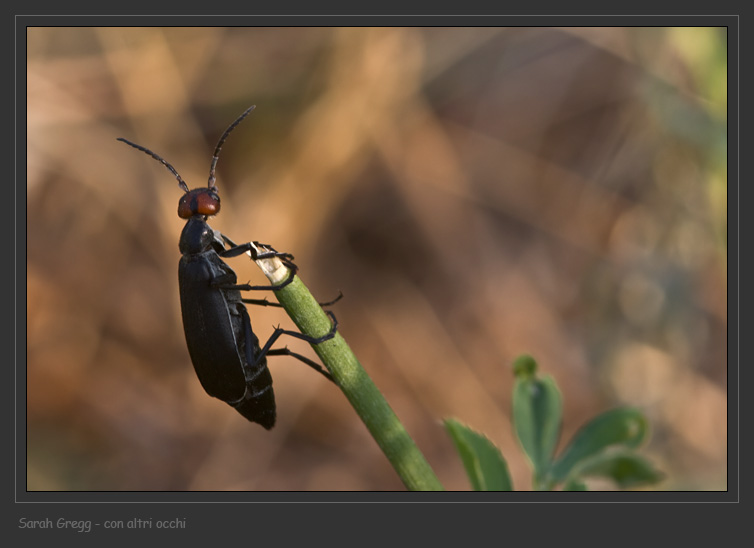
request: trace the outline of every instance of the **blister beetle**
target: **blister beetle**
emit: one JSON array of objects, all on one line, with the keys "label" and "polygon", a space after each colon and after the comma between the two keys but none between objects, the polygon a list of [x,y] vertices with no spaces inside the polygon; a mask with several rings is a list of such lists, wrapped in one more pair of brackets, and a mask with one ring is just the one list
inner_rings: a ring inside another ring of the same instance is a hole
[{"label": "blister beetle", "polygon": [[[180,236],[179,288],[184,332],[191,360],[201,384],[209,395],[225,401],[247,419],[269,429],[275,425],[276,409],[271,375],[265,357],[275,355],[289,355],[310,366],[332,381],[332,376],[317,363],[286,348],[272,349],[272,345],[282,335],[288,335],[315,344],[331,339],[337,330],[337,320],[332,312],[326,311],[333,323],[330,331],[322,337],[316,338],[277,327],[262,348],[252,328],[246,305],[281,306],[263,299],[245,299],[240,291],[259,290],[279,290],[291,282],[297,270],[291,254],[278,252],[268,245],[254,241],[238,245],[207,224],[207,218],[220,212],[220,199],[215,182],[215,170],[221,148],[230,132],[256,107],[252,106],[240,115],[224,132],[217,143],[211,162],[208,185],[191,190],[172,165],[150,150],[122,138],[117,139],[146,153],[164,165],[176,178],[184,194],[179,200],[178,215],[187,221]],[[287,279],[278,285],[257,286],[237,283],[236,273],[222,260],[248,253],[253,260],[277,258],[290,270]],[[338,300],[342,294],[332,302],[320,304],[327,306]]]}]

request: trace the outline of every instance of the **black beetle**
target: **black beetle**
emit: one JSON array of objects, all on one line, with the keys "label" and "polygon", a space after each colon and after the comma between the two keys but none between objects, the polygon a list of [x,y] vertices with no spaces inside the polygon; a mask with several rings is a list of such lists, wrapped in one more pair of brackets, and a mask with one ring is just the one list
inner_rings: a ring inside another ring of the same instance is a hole
[{"label": "black beetle", "polygon": [[[239,116],[220,137],[212,158],[208,186],[191,190],[172,166],[155,153],[123,138],[119,140],[152,156],[171,171],[185,193],[179,201],[178,215],[187,220],[180,237],[179,288],[185,336],[190,356],[200,382],[207,393],[226,402],[248,419],[270,429],[275,425],[276,411],[271,375],[266,362],[267,355],[290,355],[309,365],[332,381],[332,376],[317,363],[286,348],[272,349],[274,343],[283,333],[316,345],[332,338],[337,330],[337,320],[332,312],[326,311],[332,320],[332,329],[319,339],[277,327],[263,348],[252,329],[249,315],[244,303],[268,306],[282,306],[263,299],[244,299],[240,291],[253,290],[278,290],[292,282],[297,269],[291,254],[278,252],[268,245],[255,242],[237,245],[207,224],[207,218],[220,212],[220,200],[215,181],[215,170],[221,148],[228,134],[256,107],[252,106]],[[236,273],[221,259],[238,256],[247,252],[253,260],[277,258],[290,270],[287,279],[278,285],[258,286],[237,283]],[[328,306],[338,300],[341,296],[322,306]]]}]

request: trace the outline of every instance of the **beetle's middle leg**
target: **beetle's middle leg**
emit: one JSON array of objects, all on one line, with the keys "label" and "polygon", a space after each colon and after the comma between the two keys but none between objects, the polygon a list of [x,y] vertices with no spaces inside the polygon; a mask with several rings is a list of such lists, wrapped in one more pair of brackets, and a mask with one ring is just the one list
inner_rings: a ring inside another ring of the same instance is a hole
[{"label": "beetle's middle leg", "polygon": [[[283,304],[270,302],[266,298],[260,299],[253,299],[241,298],[242,302],[249,304],[261,306],[279,307],[283,308]],[[339,295],[334,299],[330,301],[322,303],[323,302],[317,302],[321,307],[325,307],[330,306],[334,304],[340,300],[343,296],[342,291],[339,291]]]}]

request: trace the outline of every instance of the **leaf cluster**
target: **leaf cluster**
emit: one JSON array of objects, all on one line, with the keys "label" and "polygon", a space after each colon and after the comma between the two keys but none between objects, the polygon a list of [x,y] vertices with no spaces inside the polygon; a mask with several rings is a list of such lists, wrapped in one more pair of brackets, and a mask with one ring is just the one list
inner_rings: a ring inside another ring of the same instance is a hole
[{"label": "leaf cluster", "polygon": [[[555,454],[562,426],[562,395],[552,376],[537,376],[537,362],[530,355],[523,355],[515,360],[513,367],[515,378],[512,403],[512,420],[517,438],[533,470],[533,485],[535,490],[551,490],[559,488],[565,491],[587,491],[586,478],[597,477],[610,479],[621,489],[640,487],[659,482],[664,477],[650,462],[634,451],[649,437],[648,421],[638,409],[625,407],[609,410],[595,417],[577,431],[563,451]],[[444,424],[456,447],[474,490],[485,491],[508,491],[513,489],[507,463],[501,452],[488,438],[454,419],[445,419]]]}]

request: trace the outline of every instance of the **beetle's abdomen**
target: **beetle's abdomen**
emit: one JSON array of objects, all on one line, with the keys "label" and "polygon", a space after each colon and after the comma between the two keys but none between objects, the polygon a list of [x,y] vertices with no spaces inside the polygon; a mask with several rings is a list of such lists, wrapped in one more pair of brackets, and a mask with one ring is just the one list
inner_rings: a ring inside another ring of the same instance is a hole
[{"label": "beetle's abdomen", "polygon": [[259,392],[253,391],[249,386],[249,391],[242,401],[234,406],[238,412],[249,420],[258,423],[268,430],[274,426],[276,419],[276,408],[269,370],[265,366],[264,371],[269,378],[270,383]]},{"label": "beetle's abdomen", "polygon": [[276,408],[272,383],[272,377],[267,365],[266,357],[262,357],[257,364],[252,366],[256,357],[260,355],[261,351],[258,338],[253,332],[247,310],[242,302],[236,302],[235,310],[240,318],[240,323],[243,330],[238,336],[244,343],[242,351],[245,358],[244,369],[247,389],[242,401],[232,404],[238,412],[249,420],[260,424],[267,429],[271,429],[275,425],[276,415]]},{"label": "beetle's abdomen", "polygon": [[203,387],[208,394],[224,401],[235,408],[244,417],[269,429],[275,425],[276,413],[272,379],[264,357],[256,364],[252,365],[261,351],[258,339],[251,329],[250,320],[239,291],[230,289],[223,289],[222,285],[232,285],[236,283],[236,274],[212,251],[182,256],[179,266],[179,282],[182,314],[188,350],[197,375]]},{"label": "beetle's abdomen", "polygon": [[[207,393],[222,400],[235,402],[243,398],[246,391],[246,381],[243,369],[243,358],[239,351],[239,344],[236,338],[240,319],[232,317],[227,301],[222,291],[209,285],[221,273],[205,254],[181,258],[179,269],[179,282],[182,314],[187,345],[191,359],[200,382]],[[233,279],[227,283],[235,283],[235,275],[230,271]]]}]

